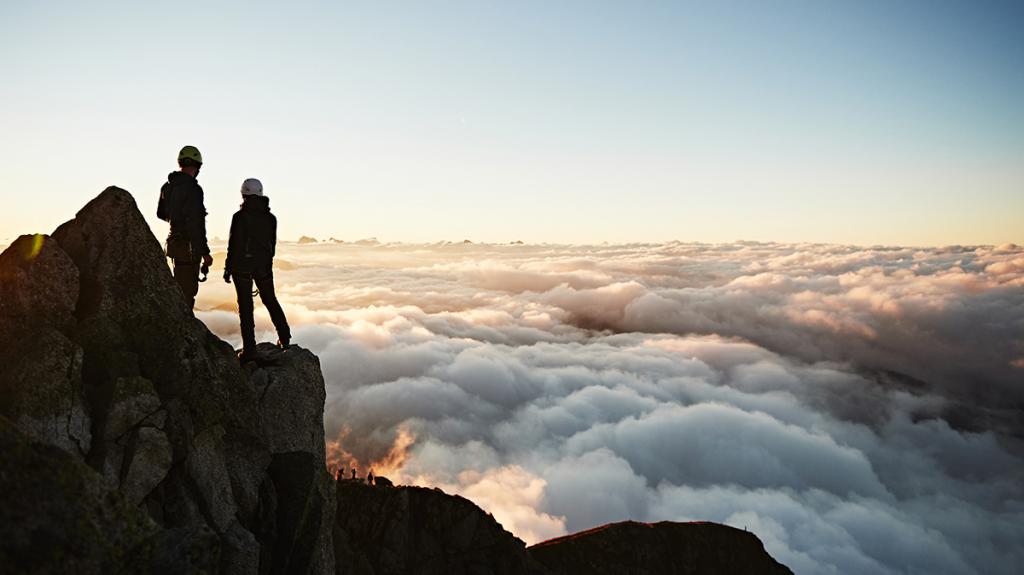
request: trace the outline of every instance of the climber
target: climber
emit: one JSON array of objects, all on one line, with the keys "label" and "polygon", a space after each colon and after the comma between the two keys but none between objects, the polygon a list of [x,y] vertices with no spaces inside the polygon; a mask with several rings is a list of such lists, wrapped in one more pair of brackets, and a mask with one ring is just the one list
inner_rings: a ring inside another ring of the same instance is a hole
[{"label": "climber", "polygon": [[194,307],[199,282],[200,264],[207,271],[212,262],[206,236],[205,223],[206,210],[204,205],[203,190],[196,180],[202,165],[202,156],[197,148],[191,145],[182,147],[177,158],[180,170],[169,174],[167,182],[162,186],[157,211],[157,217],[171,224],[166,243],[166,256],[173,260],[173,273],[190,308]]},{"label": "climber", "polygon": [[373,485],[374,483],[374,475],[372,469],[371,469],[368,474],[366,481],[367,485]]},{"label": "climber", "polygon": [[240,319],[243,347],[239,355],[240,362],[244,363],[255,360],[255,348],[253,287],[254,283],[276,329],[279,338],[277,345],[282,349],[288,349],[290,342],[290,332],[284,312],[275,295],[272,268],[276,245],[276,218],[269,210],[269,198],[263,194],[263,186],[259,180],[251,178],[244,181],[241,188],[243,201],[238,212],[232,217],[224,275],[225,282],[230,283],[234,280]]}]

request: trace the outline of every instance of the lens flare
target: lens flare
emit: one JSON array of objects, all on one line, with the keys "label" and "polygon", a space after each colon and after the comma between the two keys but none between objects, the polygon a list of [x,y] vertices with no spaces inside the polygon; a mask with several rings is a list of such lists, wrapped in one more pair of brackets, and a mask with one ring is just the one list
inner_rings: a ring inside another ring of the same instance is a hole
[{"label": "lens flare", "polygon": [[23,254],[25,262],[32,262],[40,254],[45,238],[45,236],[41,234],[34,234],[25,245]]}]

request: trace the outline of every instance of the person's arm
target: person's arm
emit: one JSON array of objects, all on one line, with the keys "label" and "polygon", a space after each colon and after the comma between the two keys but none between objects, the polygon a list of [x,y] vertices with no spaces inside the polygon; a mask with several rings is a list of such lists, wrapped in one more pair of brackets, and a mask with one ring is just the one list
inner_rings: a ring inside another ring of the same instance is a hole
[{"label": "person's arm", "polygon": [[161,220],[166,221],[170,221],[170,215],[168,214],[167,201],[166,196],[170,187],[170,183],[165,183],[161,188],[157,210],[157,217]]},{"label": "person's arm", "polygon": [[275,216],[271,213],[270,240],[270,258],[272,263],[274,257],[276,253],[276,235],[277,221]]},{"label": "person's arm", "polygon": [[193,252],[193,256],[208,256],[210,253],[206,235],[205,220],[207,213],[204,205],[202,188],[197,183],[188,203],[188,213],[187,217],[190,241],[191,241]]},{"label": "person's arm", "polygon": [[240,212],[236,212],[232,218],[229,235],[225,265],[224,278],[226,282],[230,282],[230,276],[234,270],[233,264],[234,264],[233,258],[238,257],[238,244],[241,239],[242,232],[239,220],[241,216]]}]

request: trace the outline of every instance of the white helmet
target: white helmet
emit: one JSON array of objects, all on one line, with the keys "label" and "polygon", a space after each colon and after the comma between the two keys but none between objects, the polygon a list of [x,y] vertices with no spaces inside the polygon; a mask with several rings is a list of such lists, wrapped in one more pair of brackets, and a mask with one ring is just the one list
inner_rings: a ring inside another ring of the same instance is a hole
[{"label": "white helmet", "polygon": [[241,194],[244,196],[252,195],[259,196],[263,196],[263,187],[261,182],[257,179],[253,178],[249,178],[244,181],[241,187]]}]

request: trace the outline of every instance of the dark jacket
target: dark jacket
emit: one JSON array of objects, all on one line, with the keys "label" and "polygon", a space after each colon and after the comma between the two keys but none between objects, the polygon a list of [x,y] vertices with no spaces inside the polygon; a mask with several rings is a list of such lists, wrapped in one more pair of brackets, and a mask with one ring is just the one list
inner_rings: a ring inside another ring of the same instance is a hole
[{"label": "dark jacket", "polygon": [[201,187],[191,175],[180,171],[169,173],[167,182],[162,186],[157,212],[157,217],[170,223],[170,238],[184,239],[190,244],[193,258],[197,260],[202,256],[210,253],[206,235],[205,218],[207,214],[204,204],[204,195]]},{"label": "dark jacket", "polygon": [[276,218],[269,210],[269,197],[250,195],[245,197],[240,210],[233,215],[231,226],[225,268],[226,274],[246,274],[269,275],[271,271],[276,248]]}]

